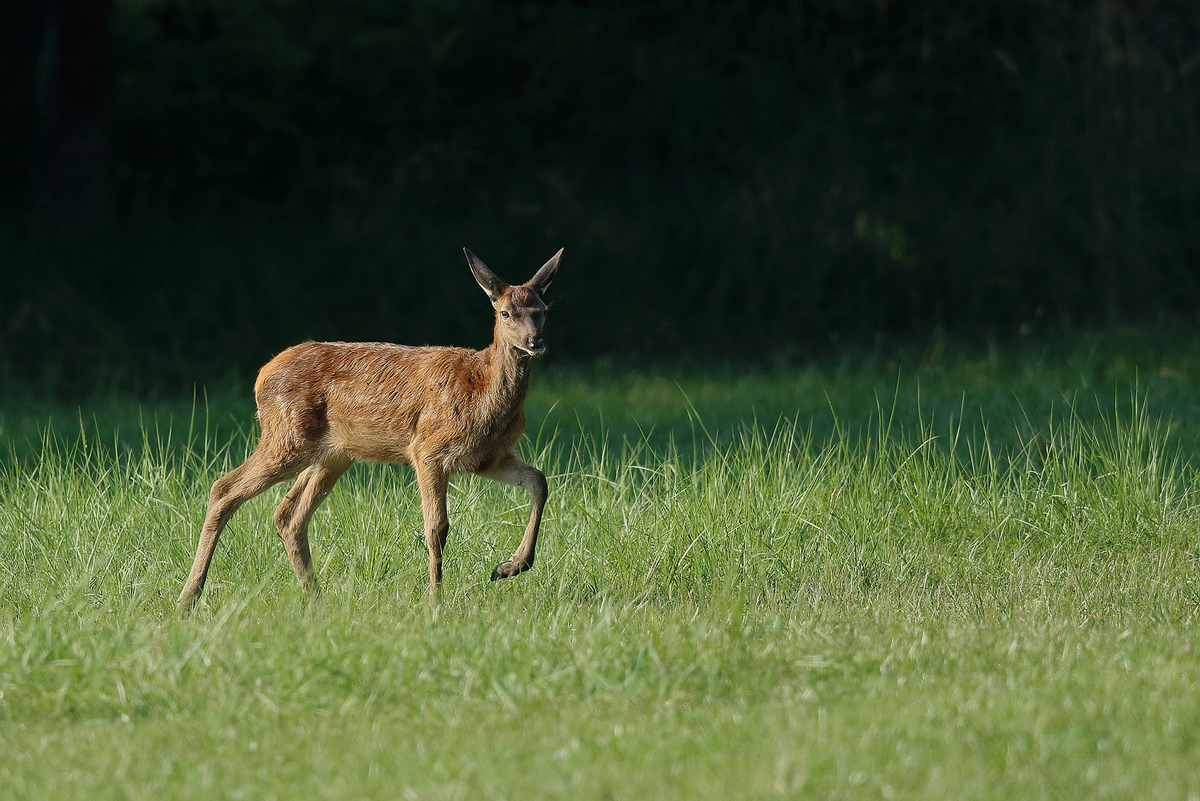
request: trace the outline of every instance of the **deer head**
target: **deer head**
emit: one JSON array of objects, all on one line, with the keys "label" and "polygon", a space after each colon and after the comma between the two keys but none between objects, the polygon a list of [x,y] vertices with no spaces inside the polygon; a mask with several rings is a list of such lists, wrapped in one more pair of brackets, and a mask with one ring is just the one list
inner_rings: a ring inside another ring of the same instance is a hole
[{"label": "deer head", "polygon": [[523,353],[532,356],[540,355],[545,349],[545,341],[542,333],[547,307],[541,296],[553,279],[562,253],[561,248],[527,283],[512,287],[500,279],[471,251],[464,248],[464,252],[476,281],[487,294],[495,311],[495,343],[499,346],[514,348]]}]

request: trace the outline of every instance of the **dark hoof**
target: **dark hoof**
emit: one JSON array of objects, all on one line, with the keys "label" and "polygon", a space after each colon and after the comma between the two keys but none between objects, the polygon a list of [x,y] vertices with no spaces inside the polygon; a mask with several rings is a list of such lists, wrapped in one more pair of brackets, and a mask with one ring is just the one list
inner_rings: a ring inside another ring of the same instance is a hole
[{"label": "dark hoof", "polygon": [[529,569],[533,565],[527,564],[523,565],[515,562],[511,559],[498,564],[491,574],[491,581],[495,581],[517,575]]}]

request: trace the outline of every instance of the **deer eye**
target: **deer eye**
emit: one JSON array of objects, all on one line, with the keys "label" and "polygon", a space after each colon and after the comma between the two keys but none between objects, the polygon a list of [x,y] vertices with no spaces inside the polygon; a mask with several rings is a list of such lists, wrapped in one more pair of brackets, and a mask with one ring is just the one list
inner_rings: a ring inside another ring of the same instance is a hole
[{"label": "deer eye", "polygon": [[510,315],[508,311],[502,310],[500,313],[503,319],[509,319]]}]

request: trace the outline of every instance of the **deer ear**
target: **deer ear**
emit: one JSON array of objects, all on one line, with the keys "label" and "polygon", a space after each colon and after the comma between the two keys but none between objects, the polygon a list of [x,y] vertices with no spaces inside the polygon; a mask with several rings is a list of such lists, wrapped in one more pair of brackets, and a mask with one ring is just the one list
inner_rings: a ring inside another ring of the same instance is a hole
[{"label": "deer ear", "polygon": [[508,285],[500,279],[473,253],[468,249],[464,248],[464,253],[474,276],[481,288],[486,292],[493,303],[501,296]]},{"label": "deer ear", "polygon": [[544,293],[549,286],[555,275],[563,249],[560,249],[547,263],[540,268],[533,278],[528,281],[526,285],[538,292],[539,295]]}]

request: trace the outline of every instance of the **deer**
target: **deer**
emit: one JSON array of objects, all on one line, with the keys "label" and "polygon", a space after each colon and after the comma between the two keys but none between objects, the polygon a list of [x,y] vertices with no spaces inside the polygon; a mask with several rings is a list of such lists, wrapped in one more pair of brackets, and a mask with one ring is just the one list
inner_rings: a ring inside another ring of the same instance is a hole
[{"label": "deer", "polygon": [[524,403],[529,386],[531,362],[547,348],[542,331],[548,307],[541,298],[557,272],[561,249],[524,284],[513,286],[502,281],[470,250],[463,248],[472,274],[491,302],[494,313],[493,341],[483,351],[458,347],[310,341],[287,348],[262,367],[253,386],[261,435],[249,458],[213,483],[193,563],[177,603],[177,613],[186,618],[199,601],[220,535],[240,505],[282,481],[296,479],[274,512],[274,524],[301,586],[311,602],[319,593],[308,541],[309,521],[342,475],[357,461],[411,465],[419,492],[429,561],[429,596],[435,599],[443,576],[443,557],[449,533],[447,491],[451,475],[470,473],[522,488],[530,495],[530,512],[522,539],[510,558],[498,564],[490,575],[493,582],[531,569],[549,485],[543,472],[521,460],[515,449],[525,427]]}]

